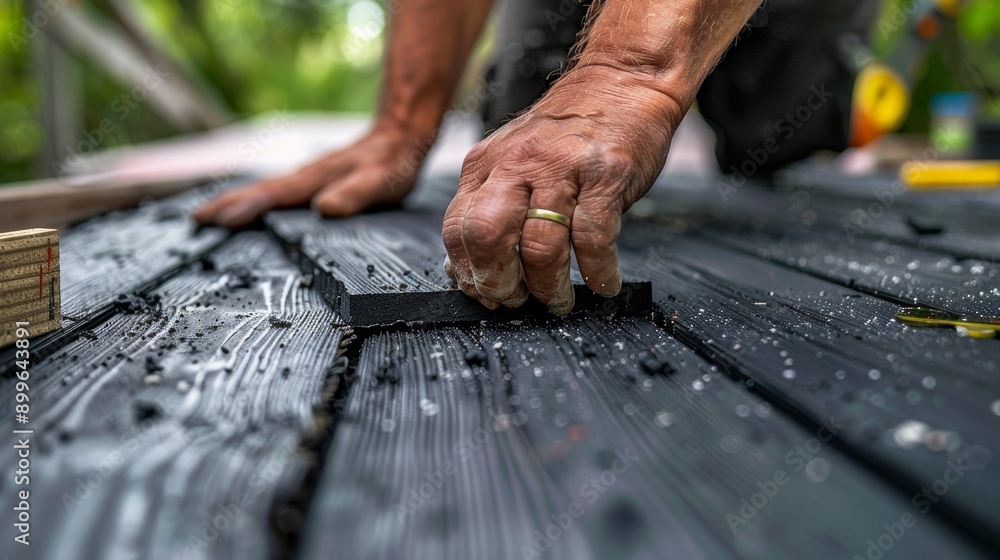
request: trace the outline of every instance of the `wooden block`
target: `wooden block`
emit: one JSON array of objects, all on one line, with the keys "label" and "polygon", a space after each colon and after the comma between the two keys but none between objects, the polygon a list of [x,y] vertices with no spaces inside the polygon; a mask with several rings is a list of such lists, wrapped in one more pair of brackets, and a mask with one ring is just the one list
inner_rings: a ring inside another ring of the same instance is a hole
[{"label": "wooden block", "polygon": [[17,339],[18,321],[28,330],[29,336],[35,336],[60,328],[60,308],[59,230],[37,228],[4,233],[0,233],[0,347],[13,344]]}]

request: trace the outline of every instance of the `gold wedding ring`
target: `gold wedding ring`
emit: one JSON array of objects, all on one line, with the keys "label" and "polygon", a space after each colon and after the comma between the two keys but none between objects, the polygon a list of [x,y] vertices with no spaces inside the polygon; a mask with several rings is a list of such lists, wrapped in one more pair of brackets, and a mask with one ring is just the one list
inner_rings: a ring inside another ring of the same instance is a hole
[{"label": "gold wedding ring", "polygon": [[571,219],[567,216],[553,211],[541,209],[529,209],[526,215],[526,219],[535,218],[548,220],[559,223],[570,229]]}]

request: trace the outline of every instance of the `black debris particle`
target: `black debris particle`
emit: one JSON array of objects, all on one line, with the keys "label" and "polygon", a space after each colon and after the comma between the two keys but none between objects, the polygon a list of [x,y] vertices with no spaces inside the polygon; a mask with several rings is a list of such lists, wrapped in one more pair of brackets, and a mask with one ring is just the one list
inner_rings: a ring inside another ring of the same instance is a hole
[{"label": "black debris particle", "polygon": [[137,400],[134,405],[136,420],[140,422],[159,419],[163,416],[163,412],[159,405],[155,402],[146,400]]},{"label": "black debris particle", "polygon": [[188,251],[180,248],[170,248],[165,252],[169,256],[176,257],[182,260],[187,260],[190,255]]},{"label": "black debris particle", "polygon": [[912,229],[915,234],[922,235],[937,235],[943,233],[945,229],[943,225],[937,222],[921,217],[910,215],[906,219],[907,225]]},{"label": "black debris particle", "polygon": [[465,352],[463,357],[466,363],[471,367],[482,367],[484,368],[488,366],[488,357],[485,351],[481,349],[470,349]]},{"label": "black debris particle", "polygon": [[602,513],[603,525],[607,528],[608,534],[614,538],[623,542],[633,542],[644,528],[644,517],[632,501],[624,498],[617,498],[610,502]]},{"label": "black debris particle", "polygon": [[399,375],[394,366],[394,361],[391,355],[385,354],[377,358],[376,363],[375,379],[377,383],[388,383],[394,385],[399,384]]},{"label": "black debris particle", "polygon": [[128,315],[160,310],[160,295],[145,295],[134,293],[121,293],[112,303],[115,310]]},{"label": "black debris particle", "polygon": [[234,265],[226,268],[225,272],[228,276],[227,287],[231,289],[245,289],[250,288],[253,282],[258,279],[254,272],[244,265]]},{"label": "black debris particle", "polygon": [[649,351],[642,351],[638,359],[641,369],[650,376],[661,375],[669,375],[677,371],[664,358],[657,355],[653,352]]},{"label": "black debris particle", "polygon": [[147,372],[151,374],[160,371],[164,370],[163,366],[158,362],[151,356],[147,356],[145,363],[145,368]]},{"label": "black debris particle", "polygon": [[202,271],[208,272],[217,270],[215,264],[209,257],[203,257],[198,261],[198,265]]},{"label": "black debris particle", "polygon": [[271,325],[276,328],[289,328],[292,326],[292,322],[286,319],[281,318],[276,316],[272,316],[268,319]]},{"label": "black debris particle", "polygon": [[158,222],[162,222],[178,220],[186,218],[185,212],[178,205],[158,204],[152,207],[152,211],[153,219]]},{"label": "black debris particle", "polygon": [[591,358],[597,356],[597,352],[591,343],[586,341],[583,341],[580,346],[582,352],[585,357]]}]

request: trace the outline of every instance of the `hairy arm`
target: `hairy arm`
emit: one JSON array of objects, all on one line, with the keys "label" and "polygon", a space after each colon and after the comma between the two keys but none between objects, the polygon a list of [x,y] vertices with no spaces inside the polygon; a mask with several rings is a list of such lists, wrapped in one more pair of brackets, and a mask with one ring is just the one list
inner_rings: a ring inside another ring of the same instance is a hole
[{"label": "hairy arm", "polygon": [[751,15],[761,5],[761,0],[596,0],[588,16],[587,30],[577,50],[574,67],[583,69],[592,66],[603,66],[638,79],[671,98],[685,111],[690,107],[702,82],[732,42]]},{"label": "hairy arm", "polygon": [[384,69],[384,80],[377,118],[377,123],[412,131],[425,139],[433,139],[443,116],[450,105],[454,91],[461,77],[470,53],[477,40],[494,0],[390,0],[389,7],[392,17]]}]

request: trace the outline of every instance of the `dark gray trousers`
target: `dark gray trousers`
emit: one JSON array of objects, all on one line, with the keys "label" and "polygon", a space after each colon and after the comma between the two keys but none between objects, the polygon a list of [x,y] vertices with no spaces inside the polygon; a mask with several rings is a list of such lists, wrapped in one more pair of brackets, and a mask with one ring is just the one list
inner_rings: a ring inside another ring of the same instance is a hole
[{"label": "dark gray trousers", "polygon": [[[854,48],[864,43],[878,7],[878,0],[767,0],[751,19],[737,41],[703,83],[697,98],[699,110],[716,134],[716,158],[723,171],[734,172],[751,158],[758,173],[766,173],[821,149],[841,151],[848,146],[851,96],[855,75]],[[488,133],[531,105],[547,90],[565,64],[584,20],[590,0],[509,0],[503,5],[496,58],[486,77],[488,94],[480,109]]]}]

